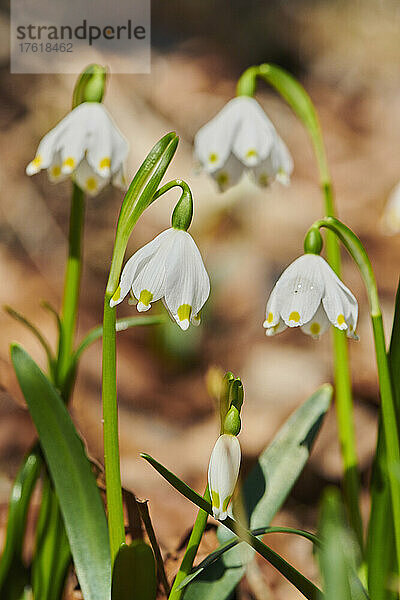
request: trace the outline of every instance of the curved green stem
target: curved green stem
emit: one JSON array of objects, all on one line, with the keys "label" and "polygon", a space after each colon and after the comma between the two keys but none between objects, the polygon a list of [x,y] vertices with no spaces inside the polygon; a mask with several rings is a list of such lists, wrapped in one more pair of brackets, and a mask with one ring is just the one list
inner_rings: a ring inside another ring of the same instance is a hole
[{"label": "curved green stem", "polygon": [[124,518],[121,484],[118,425],[118,414],[116,368],[116,307],[110,307],[110,301],[114,294],[118,285],[127,244],[133,229],[142,213],[151,203],[164,174],[176,151],[178,139],[173,132],[165,136],[152,148],[133,179],[123,201],[118,221],[116,236],[104,301],[103,335],[102,387],[104,455],[108,517],[111,558],[113,562],[121,545],[125,541]]},{"label": "curved green stem", "polygon": [[332,231],[342,242],[356,263],[364,280],[369,302],[373,330],[381,400],[381,410],[386,449],[387,468],[392,505],[396,550],[398,564],[400,567],[400,481],[398,477],[398,470],[400,463],[400,450],[395,406],[385,340],[384,330],[379,298],[375,277],[369,258],[359,238],[346,226],[336,219],[329,217],[315,222],[313,228],[326,228]]},{"label": "curved green stem", "polygon": [[[175,579],[169,596],[169,600],[180,600],[184,592],[184,588],[180,588],[180,585],[186,577],[190,574],[193,567],[193,563],[197,553],[202,537],[204,533],[209,514],[205,510],[200,509],[197,515],[188,543],[183,559]],[[203,497],[206,502],[210,503],[211,501],[208,485],[207,484]]]},{"label": "curved green stem", "polygon": [[[286,71],[272,64],[264,64],[247,69],[239,80],[236,94],[254,96],[256,89],[256,78],[260,78],[273,87],[286,101],[303,124],[309,134],[313,147],[317,163],[321,188],[324,200],[324,212],[326,216],[335,216],[335,208],[332,185],[321,128],[316,110],[311,99],[301,84]],[[359,503],[360,485],[354,426],[353,404],[347,342],[344,332],[334,329],[333,335],[335,384],[336,390],[336,407],[339,439],[344,471],[344,488],[346,504],[350,522],[357,536],[361,549],[363,548],[363,529]],[[326,239],[327,260],[336,273],[340,276],[341,262],[339,245],[334,234],[328,231]]]},{"label": "curved green stem", "polygon": [[76,184],[73,184],[73,190],[71,202],[71,206],[69,236],[69,250],[65,278],[63,302],[61,314],[61,328],[59,344],[58,361],[58,371],[57,375],[58,383],[61,389],[64,380],[68,372],[73,348],[78,306],[81,274],[84,221],[85,206],[84,193]]}]

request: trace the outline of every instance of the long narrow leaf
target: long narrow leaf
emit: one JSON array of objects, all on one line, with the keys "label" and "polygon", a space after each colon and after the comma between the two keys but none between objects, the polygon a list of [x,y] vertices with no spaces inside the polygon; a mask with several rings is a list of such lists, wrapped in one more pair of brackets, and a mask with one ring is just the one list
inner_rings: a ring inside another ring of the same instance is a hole
[{"label": "long narrow leaf", "polygon": [[[39,448],[35,447],[26,457],[20,468],[13,485],[9,506],[6,539],[3,552],[0,561],[0,597],[6,600],[13,597],[15,589],[17,594],[19,585],[22,591],[24,584],[24,575],[26,570],[22,561],[22,548],[25,535],[26,523],[30,500],[42,467],[42,457]],[[15,586],[10,579],[16,579]]]},{"label": "long narrow leaf", "polygon": [[360,559],[360,552],[358,544],[350,527],[346,524],[343,504],[338,490],[328,488],[324,495],[320,520],[320,536],[322,543],[319,552],[319,559],[324,585],[324,592],[327,600],[368,600],[368,595],[356,573],[356,569]]},{"label": "long narrow leaf", "polygon": [[[202,572],[208,567],[210,566],[226,552],[232,548],[243,542],[237,538],[223,544],[216,550],[211,553],[194,569],[192,573],[182,580],[177,589],[179,590],[185,587]],[[319,539],[313,534],[306,531],[285,527],[264,527],[252,530],[251,531],[252,535],[257,537],[263,535],[271,533],[290,533],[307,539],[317,546],[321,545]]]},{"label": "long narrow leaf", "polygon": [[23,325],[34,335],[45,351],[50,369],[54,368],[55,359],[53,353],[49,344],[36,326],[23,315],[15,310],[9,306],[5,306],[5,311],[14,319]]},{"label": "long narrow leaf", "polygon": [[41,506],[37,525],[35,553],[33,557],[31,570],[32,574],[31,581],[33,597],[42,600],[62,600],[64,584],[71,558],[71,553],[57,497],[47,474],[43,478]]},{"label": "long narrow leaf", "polygon": [[[384,434],[381,421],[379,422],[378,439],[371,481],[371,509],[368,533],[367,555],[368,565],[368,586],[372,600],[389,600],[397,597],[395,593],[389,589],[389,581],[391,573],[395,567],[395,552],[394,535],[392,525],[392,508],[386,467],[385,446]],[[392,381],[393,392],[397,410],[397,420],[400,421],[400,289],[400,282],[397,291],[390,346],[388,355]]]},{"label": "long narrow leaf", "polygon": [[[249,531],[244,528],[236,521],[228,517],[222,523],[226,527],[243,541],[247,542],[253,548],[273,566],[309,600],[314,600],[321,599],[322,595],[321,591],[309,580],[278,554],[262,542]],[[146,454],[140,455],[151,464],[175,489],[200,508],[212,516],[212,508],[210,503],[208,502],[174,474],[152,457]]]},{"label": "long narrow leaf", "polygon": [[[132,327],[161,324],[165,322],[165,317],[161,315],[153,315],[155,316],[135,317],[129,317],[118,319],[116,322],[116,332],[124,331]],[[103,328],[101,324],[91,330],[80,343],[74,355],[74,362],[78,361],[83,352],[94,342],[102,337],[103,333]]]},{"label": "long narrow leaf", "polygon": [[49,470],[53,480],[63,516],[77,574],[85,600],[109,600],[111,583],[111,565],[105,514],[99,491],[81,440],[77,433],[70,416],[59,394],[30,356],[18,344],[11,347],[11,356],[18,380],[37,430]]}]

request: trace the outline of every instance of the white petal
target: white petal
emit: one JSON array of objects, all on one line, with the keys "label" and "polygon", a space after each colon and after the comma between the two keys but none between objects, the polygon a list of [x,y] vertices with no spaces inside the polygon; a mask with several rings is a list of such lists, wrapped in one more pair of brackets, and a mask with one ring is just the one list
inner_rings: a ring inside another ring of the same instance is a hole
[{"label": "white petal", "polygon": [[124,173],[124,169],[122,165],[118,170],[112,177],[112,184],[123,191],[126,191],[128,186],[127,185],[126,179]]},{"label": "white petal", "polygon": [[319,339],[320,335],[321,335],[327,331],[331,325],[328,319],[322,304],[320,304],[315,314],[311,320],[307,323],[301,326],[302,331],[315,339]]},{"label": "white petal", "polygon": [[282,319],[280,319],[277,325],[273,326],[272,326],[268,324],[267,326],[265,321],[264,323],[264,327],[266,327],[266,336],[273,336],[282,332],[286,329],[287,329],[287,326]]},{"label": "white petal", "polygon": [[357,300],[351,292],[337,276],[327,262],[321,258],[323,262],[321,265],[321,272],[325,282],[325,290],[323,295],[322,302],[328,318],[334,326],[342,330],[348,329],[349,323],[348,321],[350,318],[353,331],[355,330],[358,316],[358,307]]},{"label": "white petal", "polygon": [[153,251],[148,260],[142,263],[135,276],[132,283],[132,289],[134,294],[138,301],[137,309],[141,311],[150,309],[150,303],[161,299],[165,294],[167,282],[167,266],[172,260],[173,268],[177,269],[177,259],[174,254],[174,229],[170,228],[158,236],[153,242]]},{"label": "white petal", "polygon": [[290,327],[300,326],[308,322],[315,314],[320,303],[324,289],[324,280],[321,273],[320,261],[324,261],[321,257],[313,254],[306,254],[295,260],[284,272],[276,284],[277,305],[282,319]]},{"label": "white petal", "polygon": [[53,183],[57,183],[62,181],[68,178],[68,176],[62,173],[61,167],[62,163],[61,155],[58,151],[53,157],[52,163],[50,165],[47,170],[49,180]]},{"label": "white petal", "polygon": [[400,182],[395,187],[390,194],[383,213],[382,218],[382,226],[384,233],[389,234],[396,234],[400,232]]},{"label": "white petal", "polygon": [[105,178],[101,177],[90,167],[85,157],[80,163],[73,173],[72,177],[76,184],[84,191],[91,196],[96,196],[109,182],[109,178]]},{"label": "white petal", "polygon": [[116,126],[103,104],[91,103],[97,106],[91,108],[91,119],[90,136],[87,146],[87,160],[94,170],[101,176],[105,177],[117,172],[121,167],[128,153],[128,143]]},{"label": "white petal", "polygon": [[26,168],[27,175],[32,175],[37,173],[42,169],[46,169],[50,166],[57,151],[56,146],[59,132],[63,131],[63,122],[61,122],[52,130],[45,135],[40,142],[34,159],[30,162]]},{"label": "white petal", "polygon": [[280,311],[279,298],[277,292],[277,286],[275,285],[271,293],[267,303],[266,310],[266,317],[263,326],[267,329],[274,328],[274,330],[280,321]]},{"label": "white petal", "polygon": [[138,274],[155,254],[164,241],[169,235],[170,229],[163,232],[150,242],[134,253],[125,265],[122,272],[118,289],[110,303],[110,306],[114,306],[122,302],[127,295],[131,290],[134,281]]},{"label": "white petal", "polygon": [[239,126],[233,144],[232,151],[241,162],[248,167],[253,167],[259,164],[263,160],[267,158],[273,145],[276,133],[273,125],[259,104],[254,98],[246,97],[241,97],[241,112]]},{"label": "white petal", "polygon": [[234,155],[230,155],[228,159],[224,165],[219,169],[213,172],[212,176],[217,183],[220,191],[223,192],[227,190],[230,187],[236,184],[240,179],[243,173],[244,168],[242,164]]},{"label": "white petal", "polygon": [[286,145],[281,138],[277,136],[276,142],[273,148],[272,155],[277,169],[276,173],[276,177],[279,182],[287,186],[290,182],[290,177],[292,173],[293,169],[293,160],[291,155]]},{"label": "white petal", "polygon": [[240,468],[241,454],[240,444],[237,437],[227,434],[222,434],[218,439],[213,449],[210,459],[208,473],[208,480],[210,492],[212,497],[213,511],[214,517],[221,520],[225,519],[227,515],[227,508],[235,488]]},{"label": "white petal", "polygon": [[196,158],[210,174],[221,168],[226,162],[231,152],[233,142],[241,117],[241,110],[243,97],[237,97],[228,102],[222,110],[211,120],[198,131],[194,140],[194,150]]},{"label": "white petal", "polygon": [[191,317],[198,314],[209,296],[210,290],[210,281],[200,253],[191,235],[187,232],[174,229],[174,243],[167,264],[167,275],[165,295],[165,301],[170,311],[174,316],[178,324],[184,329],[188,328]]},{"label": "white petal", "polygon": [[274,143],[267,158],[258,165],[251,169],[255,182],[262,187],[267,187],[275,178],[282,184],[287,185],[290,181],[290,176],[293,170],[293,160],[286,146],[281,138],[275,133]]}]

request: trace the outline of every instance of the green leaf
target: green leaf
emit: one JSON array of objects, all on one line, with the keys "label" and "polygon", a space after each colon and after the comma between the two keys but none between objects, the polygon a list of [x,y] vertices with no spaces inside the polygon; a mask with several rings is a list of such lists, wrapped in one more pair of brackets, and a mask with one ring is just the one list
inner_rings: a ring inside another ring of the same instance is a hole
[{"label": "green leaf", "polygon": [[[209,554],[193,571],[193,572],[184,579],[177,588],[177,590],[183,589],[185,587],[202,572],[211,565],[225,553],[232,548],[243,542],[237,538],[223,544],[216,550]],[[318,539],[314,534],[301,530],[285,527],[265,527],[256,529],[250,531],[255,537],[271,533],[289,533],[294,534],[309,540],[317,546],[321,545]]]},{"label": "green leaf", "polygon": [[55,486],[71,549],[78,578],[85,600],[109,600],[111,583],[111,567],[107,527],[104,509],[98,488],[82,443],[69,414],[58,392],[31,358],[20,346],[14,344],[11,348],[11,357],[19,383],[38,433],[47,464]]},{"label": "green leaf", "polygon": [[33,597],[42,600],[61,600],[63,595],[63,589],[68,569],[71,562],[71,553],[57,497],[48,475],[46,473],[43,479],[41,504],[36,531],[36,545],[31,567],[32,575],[32,585]]},{"label": "green leaf", "polygon": [[[322,424],[325,415],[329,407],[332,395],[332,386],[324,385],[317,390],[303,405],[299,407],[282,427],[272,442],[261,454],[242,487],[242,497],[252,530],[269,524],[281,507],[308,460],[313,443]],[[205,597],[209,600],[223,600],[229,598],[247,570],[245,564],[252,558],[253,552],[245,552],[242,544],[226,553],[193,582],[186,590],[185,600],[198,600]],[[222,544],[233,537],[224,528],[219,527],[218,536]]]},{"label": "green leaf", "polygon": [[[381,420],[379,421],[378,439],[371,481],[371,508],[368,532],[367,557],[368,565],[368,587],[372,600],[387,600],[397,598],[396,594],[388,589],[391,572],[394,572],[396,563],[395,558],[395,552],[394,533],[392,527],[393,519],[389,485],[386,467],[385,442]],[[397,419],[399,424],[400,406],[400,379],[398,375],[400,371],[400,281],[397,291],[389,354],[388,352],[390,372],[391,370],[393,393],[397,411]]]},{"label": "green leaf", "polygon": [[13,485],[9,506],[6,540],[0,563],[0,597],[9,600],[19,599],[23,592],[24,585],[28,583],[28,572],[22,560],[22,549],[25,536],[26,523],[30,500],[42,467],[42,459],[40,451],[37,446],[26,456],[20,468]]},{"label": "green leaf", "polygon": [[357,600],[369,598],[356,574],[356,569],[359,562],[359,548],[353,533],[346,524],[343,504],[338,490],[328,488],[325,492],[322,504],[320,523],[320,536],[322,543],[319,553],[319,562],[324,584],[324,591],[326,600]]},{"label": "green leaf", "polygon": [[[163,315],[151,315],[153,316],[137,317],[129,317],[118,319],[116,322],[116,332],[124,331],[132,327],[163,324],[166,320]],[[94,342],[102,337],[103,333],[103,329],[102,324],[89,331],[89,332],[82,341],[75,352],[73,360],[77,362],[80,358],[83,352]]]},{"label": "green leaf", "polygon": [[154,556],[151,547],[142,540],[134,540],[130,546],[123,544],[120,548],[115,560],[114,564],[112,580],[112,600],[155,600],[157,591],[156,566]]},{"label": "green leaf", "polygon": [[19,313],[9,306],[5,306],[4,309],[10,316],[23,325],[34,335],[43,348],[46,354],[48,362],[50,372],[53,373],[55,364],[55,358],[48,342],[41,333],[36,326],[23,315]]},{"label": "green leaf", "polygon": [[[315,585],[289,563],[242,526],[239,521],[234,520],[228,516],[223,522],[224,526],[253,548],[273,566],[309,600],[317,600],[320,596],[321,592]],[[146,460],[178,491],[197,506],[212,516],[212,508],[210,502],[198,494],[183,481],[152,457],[142,453],[141,456]]]}]

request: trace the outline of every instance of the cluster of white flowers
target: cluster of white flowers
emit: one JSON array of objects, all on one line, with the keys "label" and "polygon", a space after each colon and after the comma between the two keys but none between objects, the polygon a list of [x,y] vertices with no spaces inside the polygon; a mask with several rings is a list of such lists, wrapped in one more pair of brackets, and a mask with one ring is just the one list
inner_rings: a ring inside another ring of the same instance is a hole
[{"label": "cluster of white flowers", "polygon": [[[238,96],[229,102],[216,117],[199,130],[195,138],[195,155],[204,167],[217,181],[222,190],[237,182],[244,170],[249,170],[258,184],[265,185],[275,178],[287,183],[293,168],[292,159],[284,143],[256,100],[247,96]],[[210,282],[197,246],[188,232],[171,227],[135,253],[125,265],[118,288],[111,301],[111,306],[117,305],[131,292],[139,311],[147,311],[153,302],[162,299],[169,312],[182,329],[186,330],[190,323],[197,325],[200,321],[200,311],[209,296]],[[128,145],[102,103],[85,102],[74,109],[41,140],[35,157],[26,168],[28,176],[47,168],[51,181],[59,181],[70,176],[83,189],[93,196],[110,182],[124,187],[123,164],[128,152]],[[274,287],[267,305],[265,326],[267,335],[273,335],[289,327],[300,326],[305,333],[317,338],[332,324],[337,328],[346,330],[348,337],[356,337],[357,301],[320,255],[306,254],[295,261],[282,275]],[[387,208],[387,219],[392,229],[397,227],[400,188],[396,188]]]},{"label": "cluster of white flowers", "polygon": [[244,171],[249,171],[255,182],[261,186],[267,186],[275,179],[285,184],[289,183],[293,167],[293,162],[290,154],[285,144],[276,131],[273,125],[258,103],[254,98],[246,96],[238,96],[230,101],[213,119],[201,128],[195,137],[195,156],[204,169],[215,179],[222,192],[238,182]]},{"label": "cluster of white flowers", "polygon": [[128,154],[128,143],[114,123],[103,104],[96,102],[85,102],[74,109],[49,132],[43,137],[38,147],[35,158],[27,165],[26,174],[33,175],[46,168],[51,182],[58,182],[71,177],[79,187],[92,196],[96,195],[110,182],[124,190],[125,180],[123,170],[123,164]]},{"label": "cluster of white flowers", "polygon": [[[202,165],[215,179],[222,191],[238,182],[244,171],[249,171],[258,185],[265,186],[275,179],[288,184],[293,167],[293,162],[288,149],[255,99],[247,96],[239,96],[228,103],[215,118],[200,129],[195,138],[195,155]],[[116,307],[130,293],[140,312],[150,309],[151,303],[162,299],[170,315],[184,331],[190,324],[199,325],[200,312],[210,293],[210,281],[199,251],[190,233],[173,227],[164,231],[134,254],[127,262],[122,272],[119,285],[109,304]],[[55,182],[71,177],[76,184],[91,195],[95,195],[109,182],[124,188],[123,164],[128,152],[128,144],[101,103],[85,102],[73,110],[41,140],[35,157],[25,169],[29,176],[47,168],[50,180]],[[316,339],[332,325],[346,332],[348,337],[356,338],[358,307],[356,299],[321,256],[307,253],[293,262],[284,272],[275,285],[268,300],[264,325],[267,335],[274,335],[289,327],[298,327]],[[209,464],[208,479],[214,517],[221,520],[227,517],[229,504],[237,482],[241,458],[240,444],[236,436],[224,432],[218,439],[213,449]],[[389,202],[386,214],[386,225],[393,230],[400,230],[400,183]]]}]

